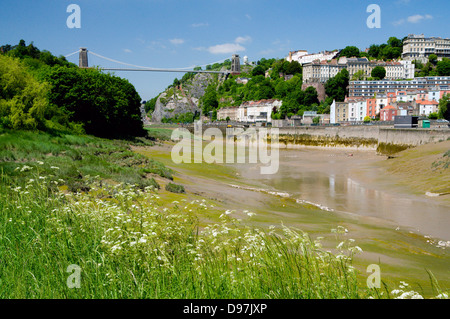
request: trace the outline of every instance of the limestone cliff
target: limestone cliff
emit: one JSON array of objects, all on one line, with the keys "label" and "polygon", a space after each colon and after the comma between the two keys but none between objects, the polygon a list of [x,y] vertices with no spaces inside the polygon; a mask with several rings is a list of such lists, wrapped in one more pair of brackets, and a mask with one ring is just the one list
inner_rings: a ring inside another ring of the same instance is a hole
[{"label": "limestone cliff", "polygon": [[222,75],[199,73],[189,79],[184,81],[177,87],[170,87],[160,94],[156,102],[154,111],[152,114],[152,122],[160,122],[165,118],[172,118],[177,115],[189,112],[193,113],[201,111],[200,99],[202,98],[208,85],[214,83],[219,83],[224,80]]}]

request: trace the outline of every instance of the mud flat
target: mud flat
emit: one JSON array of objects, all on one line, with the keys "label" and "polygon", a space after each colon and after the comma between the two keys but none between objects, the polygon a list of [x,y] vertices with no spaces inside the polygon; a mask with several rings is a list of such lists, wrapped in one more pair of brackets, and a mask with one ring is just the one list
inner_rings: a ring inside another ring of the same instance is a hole
[{"label": "mud flat", "polygon": [[[162,162],[175,171],[175,181],[184,185],[188,193],[215,201],[219,208],[232,210],[235,217],[242,218],[243,222],[258,227],[264,227],[285,225],[306,231],[313,237],[324,237],[324,243],[332,249],[337,245],[336,240],[354,239],[364,252],[355,259],[356,265],[363,275],[367,266],[372,263],[380,264],[384,282],[396,284],[401,280],[426,287],[431,286],[426,269],[430,270],[444,287],[450,287],[450,279],[448,275],[450,240],[448,230],[450,226],[450,205],[443,196],[429,198],[422,190],[417,191],[410,187],[407,180],[402,180],[396,169],[405,165],[402,161],[403,156],[412,156],[414,149],[405,150],[398,157],[390,159],[377,155],[375,151],[344,149],[328,149],[308,148],[280,150],[280,165],[278,173],[273,175],[260,175],[260,164],[173,164],[170,153],[174,143],[170,142],[156,147],[135,149],[140,153],[146,154]],[[330,231],[338,226],[344,227],[348,232],[338,239]],[[442,144],[434,156],[438,159],[442,157],[442,152],[449,144]],[[243,211],[253,211],[257,215],[249,219]],[[427,163],[431,165],[433,160],[428,158]],[[429,185],[435,183],[431,177]],[[431,144],[420,147],[428,148]],[[215,216],[207,216],[213,220]]]}]

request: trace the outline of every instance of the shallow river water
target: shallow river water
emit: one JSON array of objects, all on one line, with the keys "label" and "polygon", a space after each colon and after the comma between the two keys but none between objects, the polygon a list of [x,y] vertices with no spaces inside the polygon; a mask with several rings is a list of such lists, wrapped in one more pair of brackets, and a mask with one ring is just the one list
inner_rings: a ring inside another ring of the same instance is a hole
[{"label": "shallow river water", "polygon": [[[385,170],[376,164],[386,159],[376,155],[374,151],[354,151],[350,150],[306,148],[291,150],[280,150],[280,164],[276,174],[262,175],[260,169],[265,164],[174,164],[170,156],[172,146],[168,144],[160,147],[143,148],[140,152],[159,160],[175,171],[175,182],[185,185],[188,197],[192,195],[214,201],[220,211],[230,209],[234,211],[233,216],[241,219],[247,224],[264,227],[285,225],[303,230],[313,237],[323,237],[327,247],[333,248],[343,238],[337,239],[330,231],[340,225],[349,231],[344,238],[353,238],[363,251],[354,262],[364,275],[367,265],[375,263],[381,265],[383,279],[391,283],[404,280],[427,286],[431,284],[426,270],[430,270],[443,286],[449,287],[450,251],[450,206],[423,195],[414,194],[396,185],[397,176],[388,176]],[[245,210],[257,213],[248,219]],[[214,220],[214,216],[209,215],[205,218]]]},{"label": "shallow river water", "polygon": [[406,227],[425,235],[436,237],[446,241],[450,241],[450,207],[426,197],[408,194],[392,186],[392,177],[383,175],[380,169],[370,164],[380,161],[380,157],[371,152],[365,151],[356,152],[348,151],[329,151],[309,149],[305,150],[280,150],[280,164],[277,174],[261,175],[258,166],[241,165],[239,171],[245,180],[257,182],[263,187],[280,192],[288,193],[290,197],[314,203],[326,209],[364,216],[368,216],[392,222],[400,227]]}]

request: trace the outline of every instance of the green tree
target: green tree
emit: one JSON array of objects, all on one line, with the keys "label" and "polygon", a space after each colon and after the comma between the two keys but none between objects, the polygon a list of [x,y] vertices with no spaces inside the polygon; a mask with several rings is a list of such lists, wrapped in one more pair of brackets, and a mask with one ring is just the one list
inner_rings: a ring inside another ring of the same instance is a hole
[{"label": "green tree", "polygon": [[430,54],[428,58],[428,61],[434,65],[436,65],[437,61],[438,58],[436,54]]},{"label": "green tree", "polygon": [[49,97],[50,103],[57,106],[69,115],[69,120],[84,125],[86,133],[104,137],[115,137],[136,136],[145,134],[142,124],[140,112],[140,106],[141,100],[133,85],[126,80],[109,74],[104,74],[95,69],[83,69],[54,66],[44,79],[50,83],[52,87]]},{"label": "green tree", "polygon": [[207,88],[203,97],[202,98],[202,107],[203,113],[204,115],[208,115],[210,111],[211,111],[215,110],[218,106],[218,99],[215,87],[213,84],[209,84]]},{"label": "green tree", "polygon": [[445,119],[450,121],[450,95],[448,94],[444,94],[442,98],[440,99],[439,103],[438,118],[441,119]]},{"label": "green tree", "polygon": [[360,50],[355,46],[347,46],[341,51],[340,56],[343,57],[358,57],[360,53]]},{"label": "green tree", "polygon": [[263,76],[265,75],[265,71],[263,67],[259,65],[255,67],[252,71],[252,76],[262,75]]},{"label": "green tree", "polygon": [[372,70],[371,75],[372,77],[380,80],[384,79],[384,78],[386,74],[386,69],[384,67],[380,66],[377,66]]},{"label": "green tree", "polygon": [[399,39],[395,37],[390,37],[387,42],[388,45],[392,47],[395,47],[402,48],[403,44],[402,45],[402,40]]},{"label": "green tree", "polygon": [[6,56],[0,55],[0,126],[13,129],[44,129],[55,126],[50,122],[58,114],[58,110],[48,104],[47,95],[50,90],[50,86],[46,83],[39,83],[27,70],[18,59]]},{"label": "green tree", "polygon": [[365,74],[363,70],[360,70],[356,72],[355,71],[354,75],[353,75],[351,80],[354,81],[364,80],[365,78]]},{"label": "green tree", "polygon": [[159,95],[146,102],[144,107],[147,114],[148,113],[152,113],[154,111],[156,104],[157,98],[158,100]]},{"label": "green tree", "polygon": [[438,119],[438,113],[435,113],[433,112],[429,114],[428,117],[430,119],[434,119],[432,120],[437,119]]},{"label": "green tree", "polygon": [[368,53],[370,57],[376,58],[378,57],[380,52],[380,48],[379,45],[373,44],[369,47],[369,49]]},{"label": "green tree", "polygon": [[329,79],[325,84],[325,92],[327,96],[339,102],[343,102],[347,93],[347,88],[349,84],[349,74],[347,70],[343,69],[334,77]]},{"label": "green tree", "polygon": [[285,71],[286,74],[294,75],[297,74],[301,74],[302,72],[302,67],[300,63],[296,61],[291,61],[293,62],[290,62]]},{"label": "green tree", "polygon": [[304,105],[308,105],[309,106],[315,104],[319,104],[317,91],[314,87],[310,86],[306,88],[305,92],[305,96],[303,102]]},{"label": "green tree", "polygon": [[442,61],[437,62],[436,67],[437,72],[439,76],[450,76],[450,59],[448,58],[443,58]]}]

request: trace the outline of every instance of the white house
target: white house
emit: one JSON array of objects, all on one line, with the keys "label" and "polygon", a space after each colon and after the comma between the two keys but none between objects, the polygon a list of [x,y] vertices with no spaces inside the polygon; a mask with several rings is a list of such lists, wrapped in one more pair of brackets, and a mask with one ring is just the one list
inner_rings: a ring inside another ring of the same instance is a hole
[{"label": "white house", "polygon": [[318,53],[308,54],[308,52],[304,50],[301,50],[297,51],[291,51],[286,59],[286,60],[290,62],[295,61],[299,62],[301,64],[310,63],[316,60],[322,61],[326,61],[334,59],[338,54],[339,52],[338,50],[332,51],[323,51]]},{"label": "white house", "polygon": [[330,106],[330,124],[334,124],[337,123],[336,114],[336,103],[334,99],[333,102]]},{"label": "white house", "polygon": [[348,115],[349,121],[363,121],[367,114],[367,104],[365,99],[363,100],[359,99],[357,100],[348,100]]},{"label": "white house", "polygon": [[419,106],[419,114],[425,116],[429,116],[431,112],[432,113],[437,113],[438,111],[438,102],[434,101],[430,101],[422,100],[423,101],[418,101],[417,103]]},{"label": "white house", "polygon": [[398,61],[403,65],[404,69],[404,78],[407,79],[414,79],[415,77],[415,64],[411,62],[413,61],[404,60],[400,60],[402,61]]},{"label": "white house", "polygon": [[434,101],[439,102],[440,100],[440,90],[436,89],[433,89],[428,91],[428,100],[430,101]]},{"label": "white house", "polygon": [[254,122],[252,123],[261,122],[266,122],[268,123],[272,121],[271,116],[273,108],[276,107],[278,110],[281,105],[283,101],[271,99],[267,100],[253,101],[245,102],[239,106],[238,113],[238,121],[243,122]]},{"label": "white house", "polygon": [[387,96],[384,94],[377,94],[376,97],[376,112],[379,113],[381,109],[382,109],[387,106],[388,102]]}]

